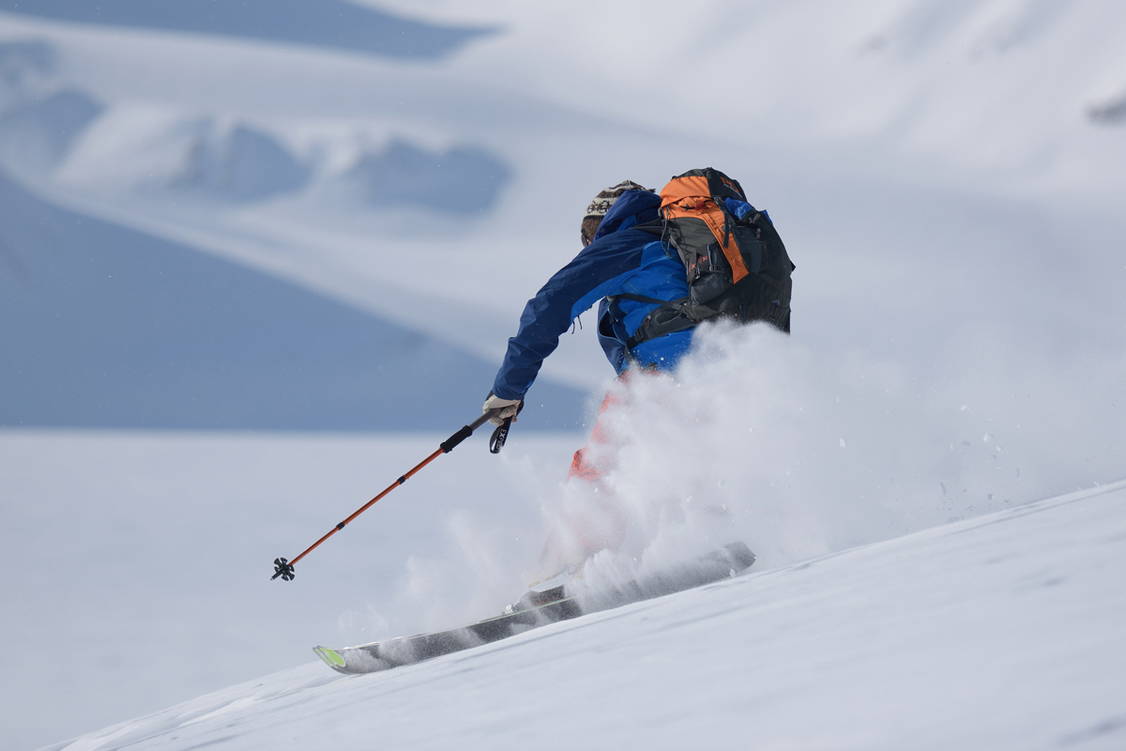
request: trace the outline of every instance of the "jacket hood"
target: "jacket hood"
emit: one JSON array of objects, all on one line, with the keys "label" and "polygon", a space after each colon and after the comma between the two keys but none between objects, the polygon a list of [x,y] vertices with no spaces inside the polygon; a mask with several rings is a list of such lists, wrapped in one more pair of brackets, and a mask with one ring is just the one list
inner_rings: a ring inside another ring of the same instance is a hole
[{"label": "jacket hood", "polygon": [[638,224],[656,220],[659,216],[660,196],[652,191],[631,190],[623,193],[614,203],[600,224],[594,239],[602,237]]}]

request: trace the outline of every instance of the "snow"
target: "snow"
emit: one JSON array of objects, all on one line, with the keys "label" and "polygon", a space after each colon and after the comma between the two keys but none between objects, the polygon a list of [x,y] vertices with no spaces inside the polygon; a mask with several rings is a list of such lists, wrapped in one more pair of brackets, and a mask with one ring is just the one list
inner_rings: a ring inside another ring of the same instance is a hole
[{"label": "snow", "polygon": [[[139,713],[155,711],[204,692],[308,660],[313,640],[353,643],[491,614],[529,580],[516,563],[533,563],[543,535],[536,534],[538,509],[523,478],[533,465],[544,479],[561,477],[566,465],[559,460],[579,439],[513,432],[511,444],[499,460],[486,452],[486,435],[473,437],[391,494],[299,565],[295,582],[270,581],[275,556],[292,557],[437,447],[447,435],[388,436],[39,431],[0,431],[0,535],[11,569],[2,586],[5,616],[0,622],[0,668],[7,677],[1,690],[5,748],[31,748]],[[509,567],[497,572],[481,559],[491,548]]]},{"label": "snow", "polygon": [[738,745],[764,749],[1120,748],[1126,735],[1121,678],[1126,667],[1121,625],[1126,603],[1117,573],[1126,562],[1126,482],[933,529],[532,631],[498,643],[386,673],[339,677],[318,663],[277,673],[50,747],[75,751],[133,746],[175,749],[313,747],[476,748],[522,746],[553,748],[636,746],[655,749]]},{"label": "snow", "polygon": [[[701,740],[775,748],[1121,747],[1123,729],[1120,567],[1122,490],[1027,507],[1022,504],[1123,478],[1126,449],[1122,165],[1126,5],[1114,2],[875,0],[862,5],[706,0],[685,13],[642,2],[390,0],[267,3],[170,3],[0,2],[0,539],[9,555],[0,638],[66,653],[57,673],[35,649],[6,651],[2,746],[24,748],[89,731],[73,747],[320,746],[576,745],[698,746]],[[478,409],[524,302],[577,248],[577,215],[595,191],[626,176],[648,185],[708,163],[732,173],[774,217],[797,264],[793,338],[758,330],[709,332],[679,378],[633,382],[634,406],[606,416],[620,451],[597,496],[560,478],[580,437],[531,430],[571,427],[610,384],[587,323],[551,357],[504,456],[488,457],[478,436],[400,489],[301,565],[295,583],[267,582],[274,556],[293,555],[427,453]],[[343,680],[312,663],[209,695],[208,691],[307,660],[310,644],[359,642],[489,615],[550,566],[539,554],[546,537],[557,560],[575,559],[593,527],[623,545],[584,564],[584,582],[611,585],[738,532],[761,556],[755,576],[529,634],[518,640],[377,677]],[[403,204],[385,180],[404,163],[420,183]]]},{"label": "snow", "polygon": [[[632,379],[620,406],[607,412],[603,425],[619,454],[596,494],[581,483],[562,481],[568,454],[581,440],[576,436],[547,437],[515,428],[504,454],[492,458],[479,435],[424,470],[299,564],[295,582],[268,582],[275,556],[292,557],[430,452],[445,435],[366,437],[121,433],[9,432],[0,436],[6,468],[0,495],[17,500],[3,508],[6,550],[21,562],[21,575],[4,584],[23,616],[6,622],[0,635],[10,644],[88,644],[48,667],[35,651],[14,650],[4,656],[6,674],[22,676],[8,701],[27,702],[26,726],[56,739],[132,714],[151,712],[205,691],[303,660],[313,643],[347,644],[453,626],[496,613],[529,583],[578,558],[593,531],[604,531],[613,548],[594,555],[580,569],[582,597],[597,600],[605,590],[736,538],[745,540],[759,554],[758,570],[770,575],[841,551],[1034,500],[1047,488],[1075,488],[1075,478],[1112,477],[1123,451],[1123,433],[1113,414],[1086,424],[1103,442],[1060,451],[1058,416],[1045,412],[1035,428],[1009,422],[1028,413],[1022,398],[978,408],[936,388],[924,399],[885,362],[836,366],[832,357],[763,327],[706,329],[679,382],[665,376]],[[1049,554],[1070,531],[1050,523],[1039,536],[1016,530],[1009,535],[1033,574],[1055,567]],[[869,603],[889,584],[864,568],[843,568],[840,581],[815,581],[797,601],[815,601],[839,588],[860,588]],[[602,654],[624,637],[589,628],[592,642],[560,647]],[[729,643],[700,633],[691,637],[716,646],[711,661],[727,665]],[[807,618],[838,620],[838,612],[777,615],[797,628]],[[879,566],[913,554],[915,538],[905,538]],[[1000,651],[998,659],[1020,661],[1032,642],[1020,642]],[[1059,629],[1080,639],[1090,623],[1084,615]],[[432,675],[412,700],[426,706],[432,699]],[[1074,566],[1083,567],[1083,545],[1066,548]],[[958,577],[973,579],[978,560],[970,557]],[[245,696],[239,693],[217,705],[206,699],[207,713]],[[836,382],[818,376],[835,366],[843,377]],[[621,668],[609,662],[606,677],[613,685]],[[535,666],[515,664],[508,669],[533,675]],[[568,693],[543,700],[566,707]],[[690,613],[679,609],[675,622],[691,622]],[[967,594],[966,613],[982,607]],[[941,567],[941,551],[923,568]],[[758,355],[771,365],[746,367]],[[59,717],[59,701],[74,708]]]}]

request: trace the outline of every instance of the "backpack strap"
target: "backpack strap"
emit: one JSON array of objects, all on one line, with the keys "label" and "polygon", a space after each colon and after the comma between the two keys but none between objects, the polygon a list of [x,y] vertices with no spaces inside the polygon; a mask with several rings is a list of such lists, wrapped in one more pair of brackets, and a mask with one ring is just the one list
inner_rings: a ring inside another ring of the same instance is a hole
[{"label": "backpack strap", "polygon": [[619,293],[619,294],[607,297],[612,302],[619,299],[626,299],[643,303],[653,303],[661,305],[667,305],[671,301],[646,296],[629,293]]},{"label": "backpack strap", "polygon": [[633,225],[628,229],[638,230],[655,235],[663,239],[666,232],[666,222],[662,219],[658,218],[650,221]]},{"label": "backpack strap", "polygon": [[629,350],[644,342],[658,337],[692,328],[710,315],[700,316],[700,312],[694,309],[701,307],[692,303],[688,297],[670,301],[639,295],[624,293],[609,298],[612,306],[619,299],[628,299],[645,303],[652,303],[658,305],[643,320],[635,332],[624,341]]},{"label": "backpack strap", "polygon": [[[670,301],[647,296],[628,293],[620,293],[608,297],[611,306],[616,307],[617,300],[624,299],[642,303],[655,304],[660,307],[651,312],[644,320],[634,335],[627,338],[625,342],[628,350],[632,350],[638,344],[666,333],[671,333],[675,330],[682,330],[695,324],[686,325],[679,328],[653,333],[648,332],[650,322],[656,312],[673,308],[679,311],[681,303],[686,303],[688,299]],[[659,218],[635,225],[628,229],[637,230],[651,234],[664,241],[667,230],[667,224],[663,219]],[[677,258],[674,252],[673,257]]]}]

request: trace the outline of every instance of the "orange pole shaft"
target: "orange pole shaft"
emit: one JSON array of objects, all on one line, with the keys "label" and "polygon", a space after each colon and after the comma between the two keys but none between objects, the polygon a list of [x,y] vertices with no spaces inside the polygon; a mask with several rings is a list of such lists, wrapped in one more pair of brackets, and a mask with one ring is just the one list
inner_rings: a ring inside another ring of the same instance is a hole
[{"label": "orange pole shaft", "polygon": [[312,551],[343,528],[361,514],[396,488],[402,484],[444,452],[440,447],[424,460],[402,476],[380,493],[374,497],[314,543],[290,562],[291,566],[295,564]]},{"label": "orange pole shaft", "polygon": [[358,509],[296,557],[288,563],[291,568],[299,561],[373,505],[409,479],[439,456],[450,451],[467,438],[479,427],[489,419],[490,415],[486,413],[470,424],[463,427],[439,446],[436,450],[425,459],[400,477],[393,483]]}]

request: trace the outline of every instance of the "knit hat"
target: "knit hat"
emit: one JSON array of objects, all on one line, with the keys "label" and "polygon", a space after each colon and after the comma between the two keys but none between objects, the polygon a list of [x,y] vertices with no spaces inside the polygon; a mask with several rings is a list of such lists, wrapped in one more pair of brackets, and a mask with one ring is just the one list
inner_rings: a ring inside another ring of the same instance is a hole
[{"label": "knit hat", "polygon": [[587,208],[581,224],[581,240],[584,247],[591,243],[603,218],[621,195],[625,192],[633,190],[653,191],[629,180],[624,180],[599,192],[590,203]]}]

